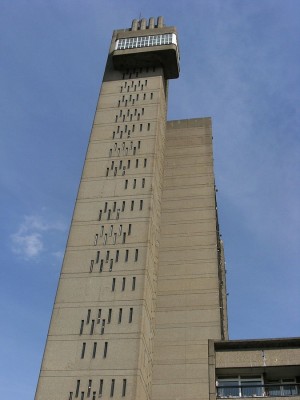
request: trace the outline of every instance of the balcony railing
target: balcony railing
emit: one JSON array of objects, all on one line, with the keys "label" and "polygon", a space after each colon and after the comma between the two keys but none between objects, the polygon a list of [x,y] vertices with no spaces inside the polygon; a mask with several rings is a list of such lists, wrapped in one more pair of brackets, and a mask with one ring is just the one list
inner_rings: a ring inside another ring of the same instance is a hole
[{"label": "balcony railing", "polygon": [[248,397],[281,397],[296,396],[300,394],[300,383],[289,383],[285,384],[281,383],[271,383],[273,384],[256,385],[258,384],[241,385],[229,386],[229,385],[217,387],[217,398],[225,398]]}]

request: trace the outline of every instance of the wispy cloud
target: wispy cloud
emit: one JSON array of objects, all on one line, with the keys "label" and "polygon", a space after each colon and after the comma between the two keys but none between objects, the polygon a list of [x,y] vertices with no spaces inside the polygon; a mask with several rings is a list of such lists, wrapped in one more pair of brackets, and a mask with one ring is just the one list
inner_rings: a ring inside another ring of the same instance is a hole
[{"label": "wispy cloud", "polygon": [[20,256],[25,259],[37,259],[45,249],[45,245],[44,245],[46,233],[52,231],[59,231],[63,232],[66,228],[64,224],[60,221],[48,222],[41,216],[37,215],[30,215],[24,217],[22,222],[16,232],[10,236],[11,241],[12,251]]}]

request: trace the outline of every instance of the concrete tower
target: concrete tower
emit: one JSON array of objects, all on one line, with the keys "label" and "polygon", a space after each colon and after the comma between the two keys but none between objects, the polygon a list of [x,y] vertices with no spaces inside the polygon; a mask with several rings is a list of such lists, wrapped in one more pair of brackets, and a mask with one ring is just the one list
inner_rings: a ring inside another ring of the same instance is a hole
[{"label": "concrete tower", "polygon": [[227,338],[227,323],[223,251],[218,230],[213,167],[211,123],[209,118],[166,122],[168,80],[179,77],[179,53],[176,28],[164,26],[163,20],[160,16],[156,21],[152,18],[133,21],[131,28],[114,31],[76,202],[35,398],[41,400],[124,398],[130,400],[209,399],[208,339],[219,340]]}]

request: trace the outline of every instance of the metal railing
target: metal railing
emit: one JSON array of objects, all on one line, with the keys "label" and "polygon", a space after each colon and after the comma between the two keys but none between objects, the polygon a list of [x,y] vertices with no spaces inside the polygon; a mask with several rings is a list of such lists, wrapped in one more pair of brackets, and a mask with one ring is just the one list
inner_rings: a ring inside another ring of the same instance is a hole
[{"label": "metal railing", "polygon": [[249,385],[244,384],[242,385],[231,385],[219,386],[215,389],[217,389],[217,397],[220,398],[245,397],[282,397],[295,396],[300,395],[300,383],[271,383],[273,384],[253,385],[249,384]]}]

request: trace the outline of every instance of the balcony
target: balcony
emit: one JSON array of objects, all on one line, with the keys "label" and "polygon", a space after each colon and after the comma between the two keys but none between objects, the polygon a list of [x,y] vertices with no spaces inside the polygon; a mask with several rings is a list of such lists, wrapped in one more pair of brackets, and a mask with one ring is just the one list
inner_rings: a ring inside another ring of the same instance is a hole
[{"label": "balcony", "polygon": [[237,398],[242,397],[242,398],[265,397],[280,398],[281,400],[285,397],[300,396],[300,383],[281,383],[261,384],[257,384],[251,383],[240,385],[233,385],[222,382],[223,385],[217,386],[217,398]]}]

